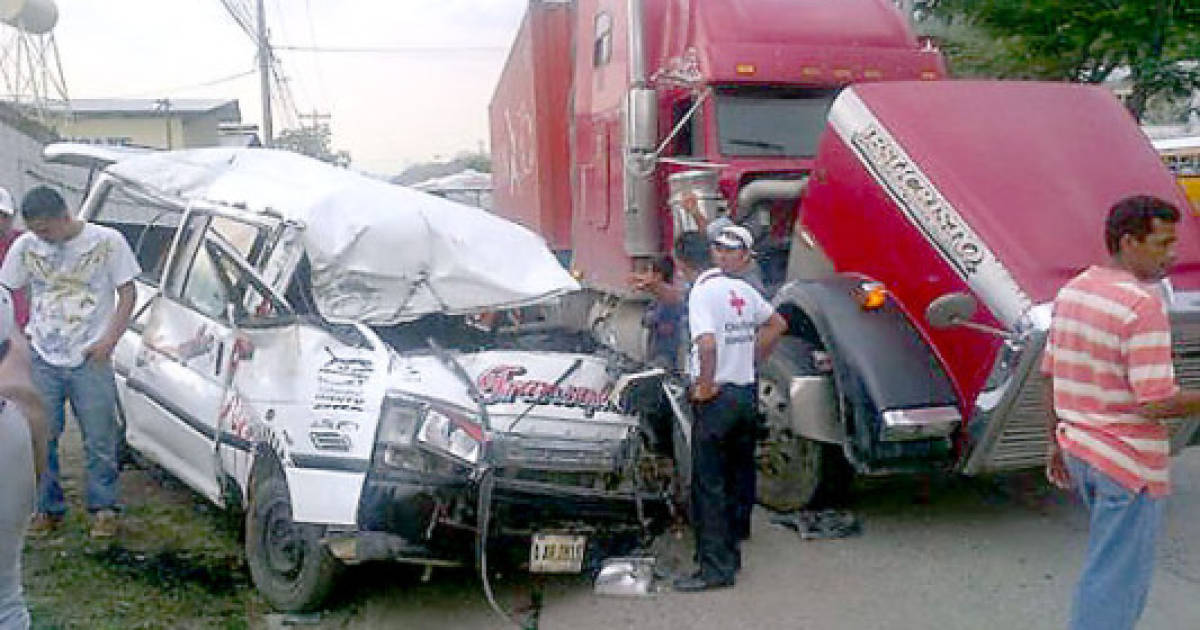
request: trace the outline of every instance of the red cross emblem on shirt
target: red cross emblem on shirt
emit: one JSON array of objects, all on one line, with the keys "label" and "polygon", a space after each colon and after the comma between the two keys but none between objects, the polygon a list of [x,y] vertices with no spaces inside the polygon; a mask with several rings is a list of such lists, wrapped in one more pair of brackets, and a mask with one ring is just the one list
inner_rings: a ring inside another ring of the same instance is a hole
[{"label": "red cross emblem on shirt", "polygon": [[730,290],[730,299],[729,304],[736,310],[739,317],[741,317],[743,313],[743,307],[748,303],[738,295],[734,290]]}]

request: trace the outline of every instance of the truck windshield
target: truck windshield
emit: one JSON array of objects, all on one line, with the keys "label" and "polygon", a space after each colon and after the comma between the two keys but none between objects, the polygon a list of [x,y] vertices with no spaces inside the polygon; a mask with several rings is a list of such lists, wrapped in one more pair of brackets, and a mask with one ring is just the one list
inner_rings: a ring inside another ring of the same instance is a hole
[{"label": "truck windshield", "polygon": [[717,122],[720,151],[723,156],[754,157],[809,157],[815,155],[818,138],[825,125],[827,113],[837,93],[837,89],[818,89],[763,87],[719,88],[716,93]]}]

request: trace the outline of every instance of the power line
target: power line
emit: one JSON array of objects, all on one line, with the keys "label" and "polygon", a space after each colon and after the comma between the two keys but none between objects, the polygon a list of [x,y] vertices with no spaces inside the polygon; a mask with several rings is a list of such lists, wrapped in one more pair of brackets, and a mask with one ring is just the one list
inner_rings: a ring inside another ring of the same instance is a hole
[{"label": "power line", "polygon": [[[313,64],[317,70],[318,89],[322,99],[327,106],[331,102],[324,75],[322,64],[320,59],[316,59]],[[312,14],[311,0],[305,0],[305,8],[311,45],[316,48],[318,45],[315,29],[315,25]]]},{"label": "power line", "polygon": [[253,27],[251,18],[244,4],[239,6],[234,4],[234,0],[219,0],[220,4],[224,7],[234,21],[253,41],[257,42],[257,36]]},{"label": "power line", "polygon": [[304,46],[296,45],[275,45],[274,49],[286,51],[324,53],[379,54],[441,53],[466,52],[491,52],[508,50],[503,46],[401,46],[387,47],[383,46],[365,47]]},{"label": "power line", "polygon": [[187,90],[197,88],[210,86],[231,81],[251,75],[257,71],[254,67],[248,70],[234,74],[209,80],[203,82],[154,90],[148,90],[116,98],[133,98],[151,95],[160,95],[164,93]]}]

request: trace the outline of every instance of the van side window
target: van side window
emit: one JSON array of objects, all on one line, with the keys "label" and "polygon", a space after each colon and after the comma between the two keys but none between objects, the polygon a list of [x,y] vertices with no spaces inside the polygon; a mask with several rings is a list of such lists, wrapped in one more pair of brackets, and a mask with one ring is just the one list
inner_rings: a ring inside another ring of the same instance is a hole
[{"label": "van side window", "polygon": [[[197,215],[190,226],[191,230],[203,229],[203,233],[192,240],[195,252],[180,283],[179,276],[170,284],[177,290],[180,302],[211,318],[225,323],[227,309],[232,305],[234,318],[240,324],[262,325],[272,323],[284,316],[291,317],[290,309],[271,295],[247,268],[250,264],[242,250],[248,247],[252,253],[263,246],[259,228],[224,217],[212,217]],[[234,237],[232,242],[226,235]]]},{"label": "van side window", "polygon": [[207,241],[201,245],[194,258],[181,294],[182,302],[210,318],[223,321],[225,309],[233,287],[229,279],[223,272],[213,255],[212,247]]},{"label": "van side window", "polygon": [[119,185],[115,185],[107,189],[98,211],[90,220],[94,223],[116,229],[124,236],[134,253],[142,270],[139,280],[154,286],[160,286],[171,243],[182,216],[182,208],[161,201]]},{"label": "van side window", "polygon": [[607,13],[598,13],[595,18],[595,35],[593,47],[593,63],[594,67],[599,67],[606,64],[611,59],[612,49],[612,17]]}]

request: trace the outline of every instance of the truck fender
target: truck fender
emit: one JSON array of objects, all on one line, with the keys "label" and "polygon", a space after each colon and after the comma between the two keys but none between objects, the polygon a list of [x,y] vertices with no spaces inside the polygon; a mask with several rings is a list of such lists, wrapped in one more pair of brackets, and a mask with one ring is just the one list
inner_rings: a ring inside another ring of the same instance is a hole
[{"label": "truck fender", "polygon": [[831,360],[841,417],[850,417],[850,409],[841,408],[850,403],[869,417],[867,426],[845,428],[849,434],[868,430],[869,435],[855,435],[855,440],[875,441],[880,424],[879,413],[884,410],[958,405],[957,396],[937,357],[896,302],[890,296],[882,308],[866,311],[855,298],[855,291],[864,279],[858,276],[838,275],[824,279],[793,281],[779,290],[774,300],[776,308],[789,322],[789,334],[819,343]]}]

